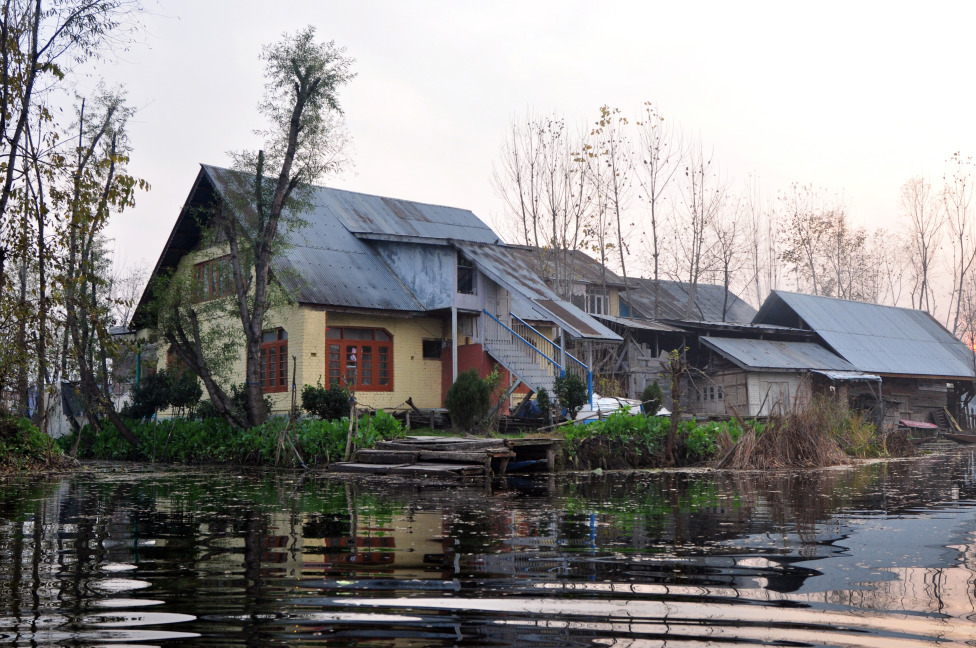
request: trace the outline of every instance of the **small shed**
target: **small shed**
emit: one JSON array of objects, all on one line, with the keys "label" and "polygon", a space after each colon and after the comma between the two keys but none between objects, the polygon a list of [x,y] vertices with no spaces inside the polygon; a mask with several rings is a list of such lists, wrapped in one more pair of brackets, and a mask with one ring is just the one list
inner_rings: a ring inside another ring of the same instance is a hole
[{"label": "small shed", "polygon": [[809,404],[816,393],[828,393],[846,401],[848,397],[848,387],[853,383],[870,386],[879,397],[881,378],[877,375],[859,371],[849,362],[814,342],[711,337],[703,336],[700,341],[704,347],[712,351],[708,374],[710,380],[703,382],[691,396],[692,405],[697,411],[712,415],[730,415],[734,411],[743,416],[765,416],[797,409]]}]

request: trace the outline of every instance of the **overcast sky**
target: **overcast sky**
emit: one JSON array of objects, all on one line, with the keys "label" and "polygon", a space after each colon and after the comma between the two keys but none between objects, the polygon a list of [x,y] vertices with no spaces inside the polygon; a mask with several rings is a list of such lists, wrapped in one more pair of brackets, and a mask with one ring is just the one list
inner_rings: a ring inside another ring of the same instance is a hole
[{"label": "overcast sky", "polygon": [[973,31],[976,3],[890,2],[713,2],[390,2],[149,0],[140,41],[114,64],[100,67],[108,82],[125,84],[138,113],[131,128],[134,149],[132,170],[153,185],[133,210],[115,219],[111,228],[120,262],[154,266],[201,164],[229,165],[227,152],[255,146],[254,129],[263,126],[256,108],[263,86],[260,47],[311,23],[321,38],[347,47],[358,76],[340,94],[353,144],[354,168],[322,184],[364,192],[470,209],[497,228],[504,209],[491,184],[492,168],[511,120],[533,113],[560,113],[572,124],[592,123],[605,103],[636,116],[643,101],[653,101],[667,118],[710,148],[723,173],[737,188],[753,173],[771,197],[791,183],[812,184],[843,195],[854,219],[865,225],[896,224],[898,188],[910,177],[921,174],[939,183],[945,161],[954,151],[975,155]]}]

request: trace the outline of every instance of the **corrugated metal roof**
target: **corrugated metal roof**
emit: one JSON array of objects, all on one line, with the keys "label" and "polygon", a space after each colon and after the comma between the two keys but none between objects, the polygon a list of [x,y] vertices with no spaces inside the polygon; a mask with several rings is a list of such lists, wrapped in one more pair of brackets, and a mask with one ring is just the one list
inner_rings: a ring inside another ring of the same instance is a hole
[{"label": "corrugated metal roof", "polygon": [[564,264],[560,271],[572,277],[575,282],[592,285],[602,285],[604,280],[609,287],[621,288],[625,286],[623,279],[608,268],[604,268],[600,263],[581,250],[558,250],[525,246],[517,246],[509,245],[508,249],[511,253],[519,258],[538,276],[551,283],[554,279],[556,264]]},{"label": "corrugated metal roof", "polygon": [[487,243],[497,243],[501,240],[489,227],[469,210],[421,203],[315,186],[314,200],[316,212],[338,218],[353,234],[367,234],[447,240],[460,240]]},{"label": "corrugated metal roof", "polygon": [[644,320],[638,319],[617,317],[608,315],[602,315],[592,314],[591,316],[598,320],[611,323],[623,327],[632,329],[659,332],[684,332],[681,328],[654,320]]},{"label": "corrugated metal roof", "polygon": [[796,318],[819,335],[828,346],[859,370],[871,373],[946,377],[973,378],[975,362],[973,352],[926,312],[910,309],[779,291],[773,291],[756,316],[754,322],[796,325]]},{"label": "corrugated metal roof", "polygon": [[[299,301],[304,303],[399,311],[422,311],[423,307],[396,275],[371,248],[348,230],[336,215],[335,206],[343,202],[336,197],[337,190],[315,187],[309,198],[310,209],[299,214],[305,225],[286,234],[289,244],[273,264],[277,279],[287,288],[296,292]],[[226,191],[232,171],[204,165],[204,169],[221,191]]]},{"label": "corrugated metal roof", "polygon": [[[723,286],[699,283],[697,287],[694,302],[689,315],[687,308],[691,285],[685,282],[661,280],[657,319],[710,321],[717,322],[751,322],[757,310],[729,290],[728,294]],[[655,318],[655,280],[646,278],[629,279],[631,283],[629,298],[634,308],[647,318]],[[726,293],[729,299],[726,304]]]},{"label": "corrugated metal roof", "polygon": [[810,342],[793,342],[731,338],[700,337],[701,341],[742,368],[749,370],[768,369],[792,371],[826,370],[835,371],[853,371],[857,369],[850,363],[818,344]]},{"label": "corrugated metal roof", "polygon": [[[487,245],[455,241],[455,245],[491,279],[531,304],[532,310],[561,325],[574,337],[597,340],[620,341],[621,337],[569,302],[559,299],[527,264],[521,254],[512,252],[512,248],[504,245]],[[523,317],[523,313],[515,313],[527,320],[534,317]]]}]

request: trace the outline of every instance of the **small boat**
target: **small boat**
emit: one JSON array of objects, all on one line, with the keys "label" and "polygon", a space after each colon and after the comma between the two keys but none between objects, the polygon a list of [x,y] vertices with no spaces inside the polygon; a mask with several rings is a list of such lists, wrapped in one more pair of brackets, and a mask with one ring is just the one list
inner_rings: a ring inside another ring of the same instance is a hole
[{"label": "small boat", "polygon": [[946,433],[946,438],[960,443],[972,444],[976,444],[976,434],[966,434],[950,433]]}]

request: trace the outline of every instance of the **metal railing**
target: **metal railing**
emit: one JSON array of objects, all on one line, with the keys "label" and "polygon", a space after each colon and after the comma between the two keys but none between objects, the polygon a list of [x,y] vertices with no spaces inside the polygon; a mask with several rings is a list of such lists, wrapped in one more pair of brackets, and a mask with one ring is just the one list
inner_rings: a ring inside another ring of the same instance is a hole
[{"label": "metal railing", "polygon": [[[519,349],[518,354],[529,364],[515,363],[521,366],[508,368],[537,391],[539,385],[530,384],[533,379],[539,380],[545,374],[544,382],[551,387],[557,377],[571,373],[581,378],[587,387],[588,400],[592,400],[593,388],[592,373],[584,362],[573,356],[541,332],[513,313],[509,313],[512,323],[510,327],[489,311],[483,310],[486,316],[485,341],[488,348],[493,345]],[[537,371],[531,370],[533,365]]]}]

